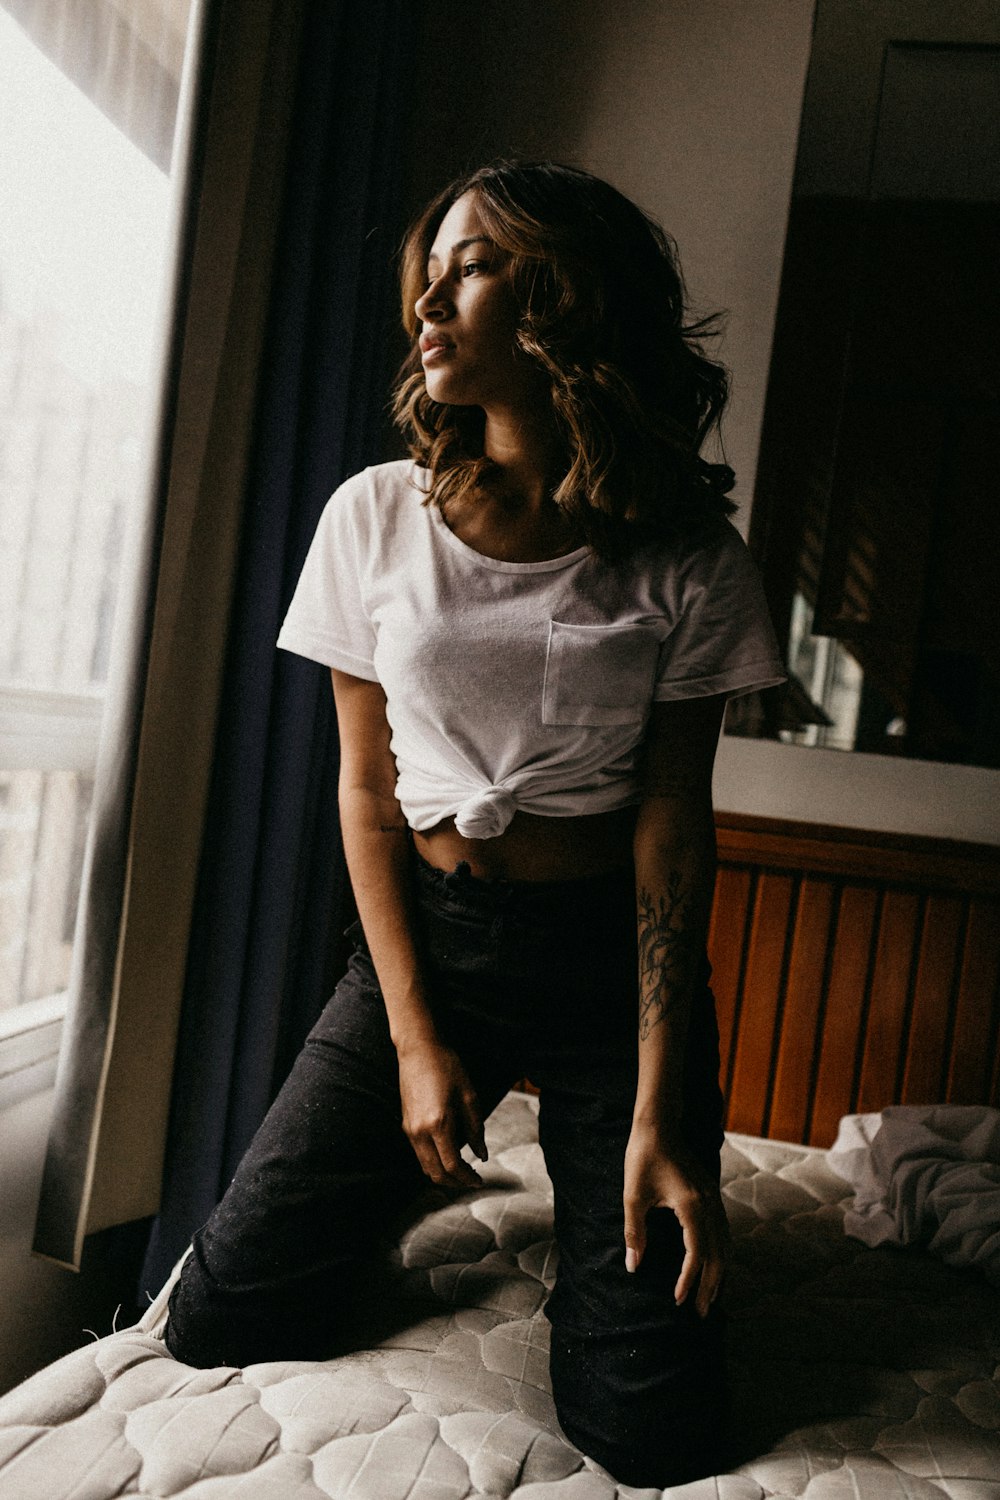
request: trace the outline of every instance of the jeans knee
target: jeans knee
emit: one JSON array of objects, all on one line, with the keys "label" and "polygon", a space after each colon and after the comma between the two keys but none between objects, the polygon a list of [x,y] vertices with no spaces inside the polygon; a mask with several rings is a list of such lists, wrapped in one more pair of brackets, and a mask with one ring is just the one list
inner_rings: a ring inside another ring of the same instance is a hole
[{"label": "jeans knee", "polygon": [[168,1320],[164,1337],[169,1352],[182,1363],[198,1368],[241,1367],[254,1363],[300,1354],[298,1348],[284,1348],[284,1334],[294,1333],[293,1318],[275,1317],[273,1302],[258,1286],[222,1286],[202,1264],[197,1242],[184,1263],[168,1302]]},{"label": "jeans knee", "polygon": [[728,1407],[720,1320],[714,1316],[697,1327],[682,1318],[678,1326],[612,1336],[575,1336],[553,1327],[551,1361],[552,1387],[558,1418],[567,1437],[623,1484],[660,1488],[718,1474],[728,1467]]},{"label": "jeans knee", "polygon": [[189,1332],[174,1315],[169,1315],[164,1335],[164,1341],[170,1354],[181,1363],[194,1368],[212,1368],[231,1363],[218,1357],[214,1353],[205,1348],[203,1342],[189,1336]]},{"label": "jeans knee", "polygon": [[171,1299],[164,1338],[169,1352],[181,1363],[197,1368],[243,1368],[248,1365],[283,1359],[321,1358],[330,1353],[328,1345],[319,1339],[315,1325],[310,1331],[288,1319],[275,1318],[259,1307],[218,1304],[184,1294],[183,1289],[176,1289]]}]

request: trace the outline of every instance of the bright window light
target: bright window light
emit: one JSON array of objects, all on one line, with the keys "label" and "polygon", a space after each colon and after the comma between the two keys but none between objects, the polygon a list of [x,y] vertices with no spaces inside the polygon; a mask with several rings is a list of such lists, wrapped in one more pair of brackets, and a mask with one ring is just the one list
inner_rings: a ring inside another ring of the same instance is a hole
[{"label": "bright window light", "polygon": [[15,320],[35,323],[53,321],[57,357],[91,386],[98,387],[106,375],[145,385],[154,342],[158,299],[169,212],[169,179],[34,46],[12,19],[0,13],[0,298]]},{"label": "bright window light", "polygon": [[0,958],[0,1012],[60,992],[67,980],[124,533],[143,495],[145,437],[157,382],[161,306],[171,227],[170,179],[44,54],[9,16],[0,12]]}]

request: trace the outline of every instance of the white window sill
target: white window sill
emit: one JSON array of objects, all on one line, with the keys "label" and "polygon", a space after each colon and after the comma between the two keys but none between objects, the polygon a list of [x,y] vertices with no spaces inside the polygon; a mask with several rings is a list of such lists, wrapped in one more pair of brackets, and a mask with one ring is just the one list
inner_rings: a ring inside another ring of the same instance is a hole
[{"label": "white window sill", "polygon": [[49,1088],[54,1082],[66,1008],[66,995],[62,993],[15,1007],[0,1013],[0,1109],[22,1098]]},{"label": "white window sill", "polygon": [[41,689],[24,684],[0,683],[0,768],[9,771],[26,770],[41,771],[67,769],[91,772],[96,762],[104,695],[103,689],[80,693]]}]

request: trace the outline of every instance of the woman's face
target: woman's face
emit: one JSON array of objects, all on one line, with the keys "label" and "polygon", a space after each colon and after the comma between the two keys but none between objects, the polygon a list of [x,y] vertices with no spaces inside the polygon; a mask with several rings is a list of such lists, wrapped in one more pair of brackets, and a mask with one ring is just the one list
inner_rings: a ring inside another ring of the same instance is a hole
[{"label": "woman's face", "polygon": [[443,404],[480,406],[485,409],[518,406],[538,396],[539,372],[516,346],[515,337],[519,316],[509,278],[509,259],[487,235],[473,194],[467,193],[454,202],[441,223],[428,256],[426,291],[415,302],[415,314],[422,327],[419,344],[427,391],[432,399]]}]

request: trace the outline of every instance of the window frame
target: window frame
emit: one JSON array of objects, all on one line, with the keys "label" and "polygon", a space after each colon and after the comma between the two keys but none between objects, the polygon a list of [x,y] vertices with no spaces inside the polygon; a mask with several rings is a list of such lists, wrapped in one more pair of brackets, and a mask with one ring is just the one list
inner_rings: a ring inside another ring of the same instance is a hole
[{"label": "window frame", "polygon": [[[104,687],[87,692],[73,692],[13,684],[0,684],[0,773],[66,771],[91,776],[95,774],[105,694]],[[0,1107],[52,1086],[67,1004],[67,993],[62,991],[39,999],[27,1001],[0,1012]]]}]

